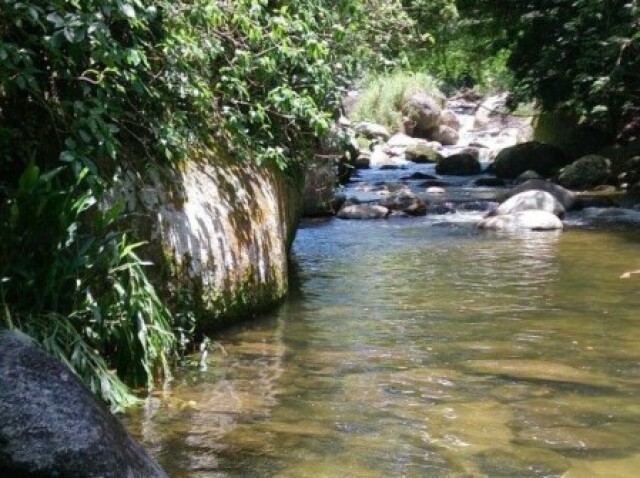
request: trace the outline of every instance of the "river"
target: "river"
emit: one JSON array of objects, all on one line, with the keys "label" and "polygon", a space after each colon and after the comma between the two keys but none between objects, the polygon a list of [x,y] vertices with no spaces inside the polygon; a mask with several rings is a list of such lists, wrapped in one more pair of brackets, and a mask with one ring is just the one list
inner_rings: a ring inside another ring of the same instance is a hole
[{"label": "river", "polygon": [[[124,418],[127,426],[174,478],[305,477],[564,477],[637,477],[640,463],[640,282],[619,278],[624,271],[640,267],[638,227],[601,219],[603,210],[591,210],[568,216],[564,232],[504,234],[475,230],[474,223],[481,213],[470,212],[376,221],[309,221],[300,229],[292,251],[292,294],[279,311],[216,336],[203,368],[196,357],[180,371],[169,388],[148,398],[143,408]],[[491,196],[497,191],[466,187],[463,180],[447,191],[453,199]],[[362,178],[371,181],[403,173],[370,171]]]}]

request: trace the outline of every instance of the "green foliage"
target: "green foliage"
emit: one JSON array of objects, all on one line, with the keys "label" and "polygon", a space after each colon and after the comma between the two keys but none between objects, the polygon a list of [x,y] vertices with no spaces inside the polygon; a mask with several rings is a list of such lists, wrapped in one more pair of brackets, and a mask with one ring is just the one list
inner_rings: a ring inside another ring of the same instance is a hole
[{"label": "green foliage", "polygon": [[69,167],[62,167],[42,173],[34,163],[30,163],[20,177],[16,189],[6,191],[7,199],[1,207],[0,235],[3,239],[0,249],[0,296],[3,306],[4,326],[21,328],[38,339],[45,348],[68,364],[92,389],[115,408],[121,408],[135,401],[122,381],[135,385],[153,386],[153,376],[168,377],[174,346],[170,315],[147,280],[143,269],[146,264],[134,253],[138,245],[130,243],[126,235],[111,232],[122,208],[119,204],[98,210],[96,199],[83,187],[89,174],[87,169],[82,170],[74,184],[68,184]]},{"label": "green foliage", "polygon": [[509,76],[505,65],[506,55],[504,51],[490,51],[489,47],[495,43],[496,36],[500,36],[500,31],[488,28],[474,16],[460,10],[460,4],[464,4],[464,0],[402,0],[402,6],[412,23],[412,31],[407,42],[411,45],[406,56],[411,69],[419,71],[427,71],[441,81],[449,89],[463,87],[479,87],[485,89],[504,89],[509,83]]},{"label": "green foliage", "polygon": [[640,63],[640,8],[637,3],[624,0],[540,0],[525,2],[511,2],[508,6],[501,3],[484,0],[458,0],[466,16],[478,18],[483,24],[499,33],[493,43],[493,49],[508,48],[511,52],[507,63],[516,78],[515,101],[537,99],[545,111],[559,110],[574,115],[608,133],[612,138],[617,134],[624,136],[626,127],[632,126],[640,111],[640,79],[637,74]]},{"label": "green foliage", "polygon": [[356,121],[371,121],[385,126],[391,131],[401,131],[403,126],[403,117],[402,110],[404,102],[411,93],[418,91],[427,91],[437,98],[441,96],[438,90],[438,83],[434,78],[426,74],[401,71],[392,73],[372,76],[366,81],[351,117]]},{"label": "green foliage", "polygon": [[[180,344],[189,343],[194,317],[187,311],[172,317],[145,275],[146,263],[136,255],[137,245],[122,230],[124,208],[109,204],[107,191],[118,187],[119,172],[126,169],[142,170],[149,161],[178,166],[191,152],[211,146],[225,149],[239,160],[270,162],[294,173],[326,129],[348,83],[362,64],[394,65],[390,58],[403,50],[411,23],[397,2],[342,0],[269,1],[152,0],[0,0],[0,234],[0,291],[5,325],[29,330],[50,351],[66,361],[97,392],[116,407],[131,403],[125,384],[151,386],[154,378],[167,377],[169,363],[176,350],[175,334],[180,334]],[[178,296],[171,303],[185,302]]]}]

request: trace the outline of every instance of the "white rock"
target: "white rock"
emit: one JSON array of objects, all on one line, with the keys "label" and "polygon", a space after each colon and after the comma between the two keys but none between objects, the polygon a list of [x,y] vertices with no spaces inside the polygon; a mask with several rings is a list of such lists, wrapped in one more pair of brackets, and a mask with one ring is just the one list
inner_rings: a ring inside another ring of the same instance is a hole
[{"label": "white rock", "polygon": [[483,219],[477,225],[478,228],[483,229],[503,231],[532,230],[544,231],[549,230],[559,230],[563,229],[563,223],[556,215],[546,211],[536,210],[527,210],[510,214],[494,216]]},{"label": "white rock", "polygon": [[512,214],[524,211],[535,210],[551,213],[559,217],[563,217],[565,212],[565,208],[553,195],[546,191],[538,190],[530,190],[514,195],[501,204],[496,211],[496,215],[503,215]]}]

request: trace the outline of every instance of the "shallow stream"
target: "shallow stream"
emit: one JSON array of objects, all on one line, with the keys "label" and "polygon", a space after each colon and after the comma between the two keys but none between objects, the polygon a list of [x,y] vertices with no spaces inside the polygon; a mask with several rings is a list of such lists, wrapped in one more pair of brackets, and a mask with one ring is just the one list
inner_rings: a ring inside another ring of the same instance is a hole
[{"label": "shallow stream", "polygon": [[[504,234],[477,231],[473,225],[480,212],[375,221],[322,221],[305,223],[299,232],[293,250],[293,290],[287,302],[273,315],[241,326],[216,338],[205,370],[187,366],[167,390],[148,399],[143,409],[125,418],[126,424],[173,477],[296,477],[497,477],[632,478],[640,474],[640,279],[619,279],[624,271],[640,268],[640,235],[637,226],[598,221],[602,211],[587,211],[568,218],[565,232]],[[451,195],[484,197],[491,192],[460,185]]]}]

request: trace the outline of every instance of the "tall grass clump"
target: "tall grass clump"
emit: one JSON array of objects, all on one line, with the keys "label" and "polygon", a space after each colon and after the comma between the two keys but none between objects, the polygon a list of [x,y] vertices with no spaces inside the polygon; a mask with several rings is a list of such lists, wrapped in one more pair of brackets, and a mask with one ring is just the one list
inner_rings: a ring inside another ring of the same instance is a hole
[{"label": "tall grass clump", "polygon": [[85,382],[94,393],[118,411],[136,402],[129,386],[152,388],[155,378],[168,378],[176,345],[171,316],[145,274],[146,263],[135,253],[140,244],[131,242],[126,233],[117,231],[122,207],[119,203],[109,207],[99,204],[91,187],[88,170],[81,170],[75,182],[68,184],[74,176],[66,166],[43,172],[31,162],[20,177],[16,187],[5,186],[6,199],[0,204],[0,298],[0,326],[22,330],[36,339],[47,351],[67,365]]},{"label": "tall grass clump", "polygon": [[392,73],[372,76],[366,80],[350,118],[355,121],[368,121],[383,125],[393,131],[401,131],[403,123],[402,107],[406,98],[417,91],[425,91],[437,99],[442,96],[438,88],[438,82],[432,77],[425,73],[399,71]]}]

